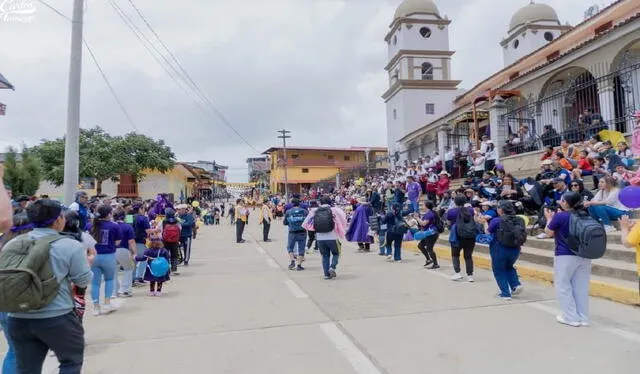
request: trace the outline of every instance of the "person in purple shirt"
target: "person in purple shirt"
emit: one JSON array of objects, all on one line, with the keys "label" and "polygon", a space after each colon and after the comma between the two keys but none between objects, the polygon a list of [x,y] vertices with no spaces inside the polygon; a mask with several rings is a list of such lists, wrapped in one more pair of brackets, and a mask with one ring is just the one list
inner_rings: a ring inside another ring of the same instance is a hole
[{"label": "person in purple shirt", "polygon": [[426,212],[420,221],[421,228],[429,234],[418,243],[418,247],[425,257],[426,261],[424,267],[431,269],[436,269],[440,268],[434,248],[440,234],[438,230],[437,221],[441,219],[437,215],[433,210],[435,204],[431,201],[425,201],[424,205],[426,209]]},{"label": "person in purple shirt", "polygon": [[517,271],[514,266],[521,252],[521,247],[508,247],[499,242],[496,238],[497,233],[504,216],[514,216],[516,213],[516,209],[513,203],[507,200],[502,200],[499,204],[497,211],[498,216],[489,222],[488,232],[494,236],[494,240],[490,244],[490,252],[493,274],[500,290],[499,297],[506,301],[511,300],[511,296],[519,294],[523,289],[518,276]]},{"label": "person in purple shirt", "polygon": [[122,236],[121,240],[116,249],[116,258],[118,266],[121,268],[123,273],[122,282],[118,279],[117,272],[114,278],[115,283],[114,290],[114,296],[123,297],[130,297],[133,295],[132,290],[133,274],[134,264],[132,260],[136,253],[136,243],[135,238],[136,236],[133,227],[129,224],[125,222],[126,213],[123,208],[118,208],[113,215],[114,220],[121,230]]},{"label": "person in purple shirt", "polygon": [[415,212],[419,213],[419,200],[422,193],[422,189],[419,183],[417,183],[414,176],[408,176],[407,179],[406,189],[407,191],[407,196],[410,203],[409,208],[409,212]]},{"label": "person in purple shirt", "polygon": [[[139,255],[143,255],[146,249],[147,232],[151,229],[150,220],[145,214],[145,210],[143,206],[138,205],[134,205],[132,212],[134,215],[134,220],[133,227],[135,236],[136,254]],[[144,283],[143,277],[146,269],[146,264],[143,262],[139,262],[135,267],[134,276],[134,282]],[[154,212],[150,212],[149,215],[155,214]]]},{"label": "person in purple shirt", "polygon": [[591,270],[591,260],[577,256],[570,249],[567,242],[570,232],[570,220],[572,213],[587,217],[588,213],[583,204],[583,198],[579,193],[567,192],[562,195],[560,202],[562,210],[555,213],[551,210],[545,208],[545,214],[548,223],[545,231],[548,236],[555,238],[554,283],[561,310],[561,314],[556,317],[557,322],[574,327],[589,326],[589,290]]},{"label": "person in purple shirt", "polygon": [[[97,207],[94,218],[91,233],[97,243],[95,247],[97,254],[91,268],[93,275],[91,290],[91,296],[94,304],[93,315],[108,314],[116,310],[115,306],[111,303],[111,296],[113,295],[114,279],[116,272],[116,247],[120,244],[122,237],[122,233],[120,227],[116,223],[112,221],[112,207],[104,204]],[[105,285],[104,290],[105,294],[104,305],[100,306],[100,289],[103,277]]]}]

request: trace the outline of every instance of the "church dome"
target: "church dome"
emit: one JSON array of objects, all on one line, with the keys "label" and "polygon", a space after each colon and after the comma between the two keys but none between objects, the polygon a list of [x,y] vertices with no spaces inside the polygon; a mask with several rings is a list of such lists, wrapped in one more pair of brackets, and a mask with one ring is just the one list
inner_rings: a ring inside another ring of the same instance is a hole
[{"label": "church dome", "polygon": [[514,14],[510,22],[509,31],[523,25],[540,21],[548,21],[560,23],[557,13],[551,6],[544,4],[540,4],[532,2],[519,10]]},{"label": "church dome", "polygon": [[439,11],[435,3],[431,0],[404,0],[398,7],[395,12],[394,19],[405,17],[415,13],[430,14],[440,17]]}]

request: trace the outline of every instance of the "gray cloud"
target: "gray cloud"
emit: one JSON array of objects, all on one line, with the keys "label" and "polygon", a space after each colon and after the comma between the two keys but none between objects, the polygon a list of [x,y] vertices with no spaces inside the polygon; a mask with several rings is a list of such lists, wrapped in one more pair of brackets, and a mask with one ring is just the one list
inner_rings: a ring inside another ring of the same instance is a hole
[{"label": "gray cloud", "polygon": [[[260,151],[278,143],[275,131],[283,127],[292,131],[291,145],[385,145],[386,139],[384,102],[379,98],[388,83],[383,67],[386,63],[386,45],[383,40],[398,0],[291,0],[259,1],[195,0],[188,2],[137,0],[137,4],[192,77],[237,130]],[[156,63],[105,1],[89,0],[85,20],[85,35],[115,89],[141,132],[163,139],[172,146],[181,160],[212,159],[231,165],[230,180],[246,179],[243,169],[245,158],[256,154],[216,118],[212,120],[201,113]],[[0,40],[4,50],[1,71],[17,88],[16,92],[0,92],[0,100],[8,105],[8,115],[0,120],[0,146],[22,143],[35,144],[39,139],[62,136],[65,128],[70,24],[34,0],[36,21],[30,24],[0,23]],[[501,0],[499,7],[489,0],[452,0],[437,2],[441,12],[453,20],[450,38],[454,54],[453,73],[467,89],[502,66],[502,56],[498,42],[505,33],[511,15],[528,1]],[[116,104],[89,57],[85,51],[83,71],[82,127],[99,125],[113,133],[122,133],[134,130]],[[578,0],[550,0],[562,19],[576,24],[582,16],[583,1]],[[71,15],[71,1],[49,0],[64,14]],[[139,26],[144,28],[126,0],[116,1]]]}]

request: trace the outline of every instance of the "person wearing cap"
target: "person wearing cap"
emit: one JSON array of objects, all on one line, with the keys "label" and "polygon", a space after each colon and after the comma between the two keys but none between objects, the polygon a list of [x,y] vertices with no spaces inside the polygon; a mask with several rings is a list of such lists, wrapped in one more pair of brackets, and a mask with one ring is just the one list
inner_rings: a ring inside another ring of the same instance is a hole
[{"label": "person wearing cap", "polygon": [[[56,297],[47,305],[40,309],[19,313],[10,313],[9,318],[9,334],[15,349],[18,373],[40,373],[48,350],[52,350],[63,365],[64,373],[81,373],[83,364],[85,343],[83,326],[75,312],[71,288],[71,282],[79,287],[87,287],[92,279],[93,275],[87,259],[85,247],[78,241],[69,237],[60,236],[58,240],[52,242],[50,246],[50,260],[53,272],[60,285]],[[66,225],[62,207],[58,201],[43,199],[35,202],[27,208],[27,216],[35,228],[27,234],[29,238],[36,239],[59,234]]]},{"label": "person wearing cap", "polygon": [[16,200],[16,201],[18,205],[18,209],[22,210],[26,209],[27,206],[30,200],[30,198],[29,197],[25,195],[20,195]]}]

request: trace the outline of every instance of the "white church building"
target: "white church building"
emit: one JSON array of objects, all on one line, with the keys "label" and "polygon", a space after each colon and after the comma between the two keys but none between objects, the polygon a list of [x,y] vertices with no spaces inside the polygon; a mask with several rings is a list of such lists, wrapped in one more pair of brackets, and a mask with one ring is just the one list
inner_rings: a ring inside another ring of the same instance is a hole
[{"label": "white church building", "polygon": [[[513,15],[502,40],[496,42],[494,50],[488,49],[487,53],[503,53],[504,67],[469,90],[463,90],[451,69],[451,61],[455,56],[449,45],[449,29],[456,25],[440,12],[433,0],[405,0],[397,8],[385,39],[388,45],[388,63],[385,68],[389,78],[389,87],[382,97],[386,103],[388,148],[398,161],[410,160],[439,151],[442,155],[446,147],[457,148],[464,154],[476,146],[476,139],[483,135],[489,135],[500,151],[501,161],[509,171],[536,169],[543,146],[549,144],[548,133],[552,132],[564,137],[577,137],[589,131],[583,129],[593,124],[589,118],[601,118],[601,126],[629,134],[633,125],[632,116],[635,110],[640,110],[640,0],[619,0],[602,9],[590,7],[583,22],[574,26],[563,24],[554,8],[542,3],[527,3]],[[517,149],[505,144],[512,136],[528,140]]]}]

